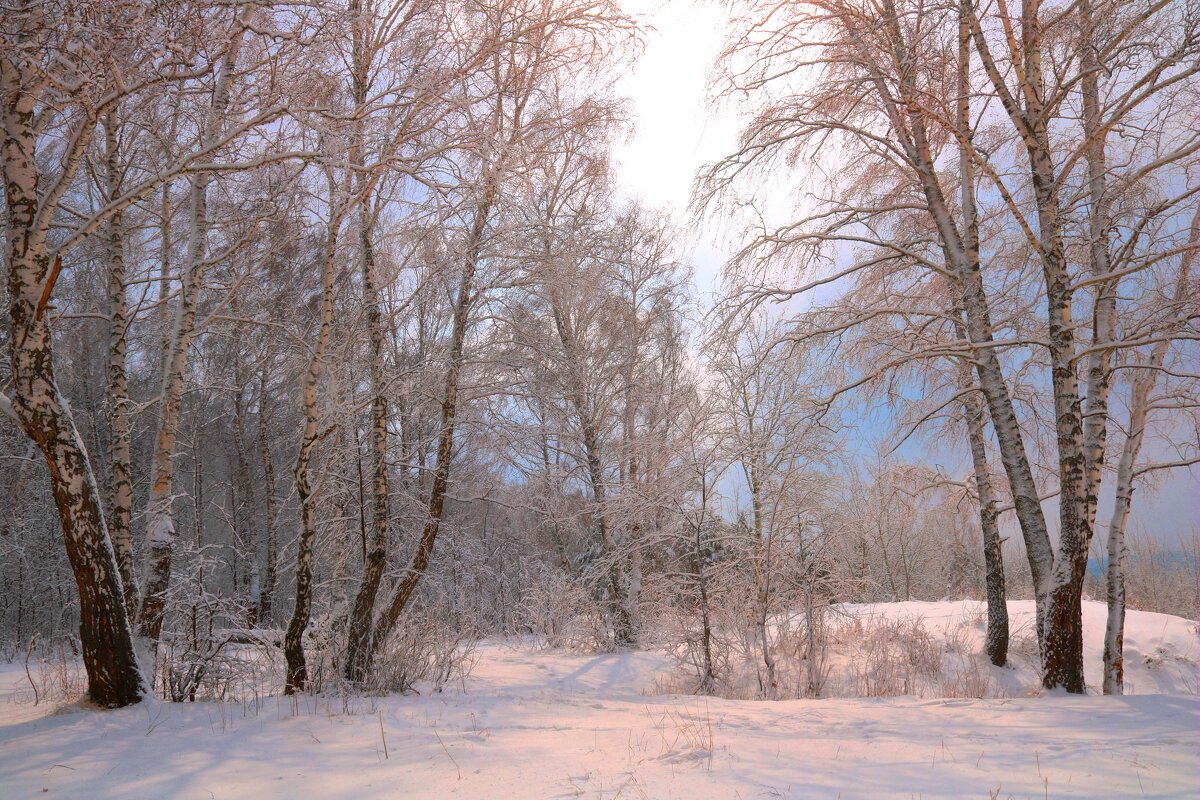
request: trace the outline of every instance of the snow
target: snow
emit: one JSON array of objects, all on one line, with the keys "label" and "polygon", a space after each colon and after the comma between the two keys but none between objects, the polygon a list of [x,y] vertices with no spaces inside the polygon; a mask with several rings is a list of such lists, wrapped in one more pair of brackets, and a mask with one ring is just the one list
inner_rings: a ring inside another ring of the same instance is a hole
[{"label": "snow", "polygon": [[[0,665],[0,793],[2,797],[172,798],[594,797],[598,798],[819,797],[1029,798],[1194,797],[1200,792],[1199,704],[1195,695],[1196,623],[1159,614],[1129,613],[1130,679],[1143,694],[1125,697],[1032,695],[1029,686],[1009,697],[970,700],[903,697],[760,702],[659,694],[675,680],[676,662],[662,653],[636,651],[587,655],[532,648],[528,643],[484,642],[476,650],[477,663],[468,679],[440,694],[376,698],[332,696],[178,704],[152,702],[116,711],[33,703],[23,664]],[[854,615],[895,618],[919,616],[930,631],[975,624],[979,603],[942,603],[846,607]],[[1098,659],[1104,609],[1088,603],[1085,621],[1089,663]],[[1016,618],[1028,604],[1011,603]],[[1018,668],[1012,686],[1024,679]]]}]

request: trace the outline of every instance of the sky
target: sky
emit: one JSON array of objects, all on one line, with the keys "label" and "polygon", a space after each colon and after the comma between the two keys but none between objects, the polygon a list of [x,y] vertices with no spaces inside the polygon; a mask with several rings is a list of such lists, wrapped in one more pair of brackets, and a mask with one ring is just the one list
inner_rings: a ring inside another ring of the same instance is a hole
[{"label": "sky", "polygon": [[[617,82],[617,91],[631,99],[634,122],[633,134],[616,151],[618,182],[624,192],[653,206],[670,208],[682,226],[693,222],[686,209],[697,169],[733,151],[739,124],[735,110],[714,108],[708,101],[707,86],[712,66],[724,40],[728,11],[720,3],[702,0],[623,0],[624,9],[645,19],[651,27],[640,57],[629,72]],[[1133,534],[1144,533],[1171,546],[1200,528],[1200,470],[1176,470],[1136,489],[1130,528]],[[688,258],[692,266],[697,299],[706,308],[720,289],[721,269],[734,244],[715,232],[716,222],[688,228]],[[968,461],[960,454],[930,452],[918,445],[903,448],[904,457],[937,465],[955,464],[964,469]],[[859,444],[868,449],[891,430],[888,423],[875,421],[876,428],[858,432]],[[1161,441],[1147,443],[1147,457],[1164,460],[1177,459]],[[1100,500],[1101,520],[1105,520],[1111,507],[1112,479],[1108,476]],[[1058,510],[1048,502],[1047,512],[1052,518]]]},{"label": "sky", "polygon": [[[706,84],[709,72],[723,42],[727,12],[716,4],[686,0],[624,0],[624,9],[647,19],[653,28],[646,37],[644,50],[631,71],[618,82],[617,90],[631,99],[635,123],[632,137],[617,149],[618,179],[625,192],[653,206],[671,208],[682,225],[690,221],[687,211],[694,176],[700,167],[729,153],[736,138],[739,123],[734,112],[712,110],[707,102]],[[701,233],[692,236],[690,254],[697,291],[703,299],[719,289],[719,273],[729,248],[714,234]]]}]

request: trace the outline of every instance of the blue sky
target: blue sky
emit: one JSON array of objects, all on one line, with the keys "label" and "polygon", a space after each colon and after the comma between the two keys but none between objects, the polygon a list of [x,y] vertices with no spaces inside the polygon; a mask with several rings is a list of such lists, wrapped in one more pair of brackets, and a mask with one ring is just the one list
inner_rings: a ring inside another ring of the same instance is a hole
[{"label": "blue sky", "polygon": [[[693,221],[686,214],[693,181],[697,168],[730,152],[736,140],[739,120],[734,109],[712,109],[707,101],[707,75],[722,43],[726,11],[719,4],[682,0],[625,0],[626,10],[645,15],[655,30],[648,35],[644,52],[632,71],[619,82],[617,90],[631,98],[635,124],[634,134],[617,149],[618,178],[625,192],[653,205],[670,207],[684,226]],[[1160,474],[1152,480],[1139,483],[1134,499],[1131,532],[1142,532],[1170,545],[1200,528],[1200,470],[1194,467]],[[719,291],[721,271],[732,245],[718,221],[698,230],[689,227],[689,259],[692,265],[697,299],[706,306]],[[864,417],[848,446],[861,448],[864,455],[875,452],[879,443],[895,430],[884,409]],[[962,452],[934,450],[916,437],[898,451],[901,457],[964,472],[967,463]],[[1147,442],[1142,460],[1174,460],[1161,437]],[[1113,480],[1108,479],[1101,496],[1100,521],[1107,520],[1111,509]],[[1047,501],[1048,516],[1055,517],[1054,501]]]}]

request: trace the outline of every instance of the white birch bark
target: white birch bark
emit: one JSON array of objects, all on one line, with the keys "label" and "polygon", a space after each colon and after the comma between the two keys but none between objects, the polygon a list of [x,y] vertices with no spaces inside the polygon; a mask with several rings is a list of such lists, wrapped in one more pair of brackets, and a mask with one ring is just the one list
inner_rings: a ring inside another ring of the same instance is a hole
[{"label": "white birch bark", "polygon": [[[985,567],[985,594],[987,605],[987,625],[984,649],[993,665],[1004,666],[1007,660],[1009,632],[1002,547],[997,518],[997,507],[987,458],[984,400],[972,390],[962,402],[979,508]],[[959,169],[962,219],[961,232],[967,250],[978,260],[979,231],[975,184],[975,173],[972,153],[970,57],[970,0],[961,0],[958,15],[958,41],[959,81],[956,107],[959,144]],[[959,367],[960,389],[967,390],[975,386],[969,362],[961,362]],[[956,333],[960,339],[966,338],[962,323],[956,320]]]},{"label": "white birch bark", "polygon": [[894,3],[888,0],[886,7],[897,59],[903,76],[898,83],[903,96],[894,99],[882,75],[875,75],[876,89],[892,121],[895,132],[921,186],[947,264],[959,281],[966,329],[980,389],[986,401],[998,442],[1002,463],[1009,481],[1032,575],[1039,620],[1044,616],[1054,562],[1054,554],[1032,469],[1007,384],[993,344],[994,338],[988,302],[983,286],[977,245],[960,237],[940,183],[924,120],[918,109],[901,100],[920,96],[914,81],[916,70],[901,31]]},{"label": "white birch bark", "polygon": [[404,575],[393,590],[387,606],[375,623],[369,643],[365,664],[367,673],[378,649],[385,642],[399,620],[428,566],[443,516],[451,469],[455,428],[459,406],[459,380],[464,361],[465,340],[476,295],[475,278],[483,252],[484,238],[496,200],[500,167],[494,166],[487,170],[482,196],[474,211],[473,221],[467,237],[462,267],[454,303],[450,340],[447,356],[447,371],[441,403],[441,418],[434,471],[427,508],[427,516],[417,548]]},{"label": "white birch bark", "polygon": [[[385,391],[383,320],[372,238],[373,210],[369,197],[360,197],[358,226],[358,252],[370,354],[371,428],[370,447],[372,475],[371,488],[371,533],[364,559],[363,577],[350,615],[344,672],[347,680],[360,684],[365,678],[372,647],[371,638],[377,596],[386,565],[390,510],[387,453],[388,407]],[[364,40],[371,32],[366,14],[359,0],[351,0],[347,10],[353,21],[351,65],[351,96],[359,118],[355,121],[350,151],[351,162],[357,167],[357,186],[367,186],[368,177],[365,172],[366,146],[363,115],[367,113],[367,81],[371,66],[368,45]]]},{"label": "white birch bark", "polygon": [[[1123,642],[1126,601],[1125,573],[1128,556],[1126,534],[1135,486],[1137,460],[1142,446],[1154,388],[1171,344],[1167,337],[1155,344],[1144,367],[1136,370],[1132,381],[1128,430],[1117,466],[1116,489],[1108,533],[1106,581],[1107,595],[1107,616],[1103,658],[1104,670],[1102,687],[1104,694],[1124,694],[1124,665]],[[1200,258],[1200,210],[1198,208],[1192,220],[1189,252],[1182,257],[1171,304],[1186,311],[1191,301],[1190,284],[1192,274]]]},{"label": "white birch bark", "polygon": [[88,455],[65,400],[55,382],[52,334],[46,309],[61,260],[50,261],[46,240],[60,189],[75,174],[97,119],[85,118],[77,126],[57,183],[44,193],[40,189],[36,156],[35,103],[33,84],[41,80],[24,61],[9,59],[7,48],[0,52],[0,155],[8,217],[6,244],[10,362],[12,385],[11,411],[23,432],[38,445],[49,469],[52,491],[61,521],[64,541],[80,598],[80,636],[90,699],[109,707],[139,702],[146,688],[135,657],[119,569],[101,509],[100,495]]},{"label": "white birch bark", "polygon": [[[211,173],[201,172],[191,178],[189,205],[188,243],[185,267],[168,348],[165,355],[159,406],[159,419],[152,460],[150,495],[146,511],[147,525],[147,552],[139,617],[139,635],[153,644],[160,636],[171,574],[176,534],[174,519],[175,460],[189,348],[194,334],[196,313],[206,265],[208,225],[207,196]],[[238,13],[217,75],[212,98],[200,142],[201,150],[210,147],[220,139],[227,110],[238,56],[254,12],[252,5]]]},{"label": "white birch bark", "polygon": [[[108,406],[110,433],[109,450],[110,456],[108,526],[122,580],[125,606],[130,620],[136,615],[138,593],[134,563],[131,525],[133,498],[131,475],[129,398],[126,359],[127,344],[126,337],[129,323],[126,296],[124,246],[124,214],[116,211],[108,221],[109,277],[109,333]],[[116,112],[110,112],[104,120],[106,183],[107,197],[112,200],[121,194],[121,170],[119,161]]]},{"label": "white birch bark", "polygon": [[[317,446],[327,431],[319,430],[319,403],[318,386],[332,330],[334,307],[334,284],[338,235],[345,209],[343,204],[335,204],[328,223],[325,247],[321,264],[321,306],[318,336],[305,377],[304,390],[304,426],[293,473],[301,510],[301,531],[297,548],[295,604],[285,635],[284,649],[286,662],[285,694],[293,694],[304,689],[308,682],[308,671],[303,646],[303,638],[311,617],[313,544],[316,536],[316,497],[309,479],[309,467]],[[336,186],[331,177],[329,184],[331,198],[335,196]]]}]

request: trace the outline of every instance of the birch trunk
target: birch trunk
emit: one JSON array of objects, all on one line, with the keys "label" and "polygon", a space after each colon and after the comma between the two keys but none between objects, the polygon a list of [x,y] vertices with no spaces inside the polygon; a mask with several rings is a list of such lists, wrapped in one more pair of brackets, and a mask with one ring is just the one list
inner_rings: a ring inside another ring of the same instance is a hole
[{"label": "birch trunk", "polygon": [[[1034,587],[1040,642],[1048,599],[1054,555],[1037,487],[1009,390],[994,345],[994,331],[987,297],[983,287],[978,243],[960,236],[942,189],[923,119],[918,111],[904,106],[893,97],[882,75],[876,75],[875,84],[898,136],[899,142],[916,174],[937,232],[945,261],[958,282],[967,336],[980,390],[984,396],[996,435],[1001,458],[1014,500],[1014,507],[1022,532]],[[917,98],[919,94],[913,78],[917,70],[905,45],[894,3],[886,4],[891,35],[903,76],[899,83],[904,97]],[[972,35],[977,40],[982,37],[972,12]],[[970,13],[970,0],[964,0],[963,9]]]},{"label": "birch trunk", "polygon": [[[376,281],[372,231],[372,209],[367,197],[362,197],[359,212],[359,255],[371,361],[371,408],[372,506],[370,543],[364,558],[364,575],[350,615],[345,668],[345,678],[356,685],[364,680],[374,648],[371,638],[377,597],[385,568],[389,526],[389,481],[387,461],[387,434],[388,412],[385,394],[384,357],[384,338],[379,288]],[[365,185],[366,146],[362,115],[366,113],[369,60],[366,38],[369,33],[360,0],[351,0],[347,11],[353,20],[351,93],[360,118],[356,122],[350,155],[351,161],[359,167],[359,185]]]},{"label": "birch trunk", "polygon": [[[139,635],[154,644],[161,634],[167,592],[170,583],[173,551],[176,537],[173,508],[175,471],[174,467],[188,354],[194,331],[196,311],[206,265],[208,220],[207,215],[207,190],[210,180],[210,173],[201,173],[191,178],[186,273],[182,282],[169,345],[165,355],[160,398],[159,419],[152,462],[151,490],[147,508],[147,551],[146,573],[139,617]],[[218,139],[227,108],[236,61],[253,11],[252,7],[238,15],[214,87],[212,101],[201,138],[201,147],[209,147]]]},{"label": "birch trunk", "polygon": [[[984,403],[977,393],[971,391],[962,402],[977,493],[985,564],[985,593],[987,605],[987,623],[985,650],[992,664],[1003,667],[1006,663],[1009,640],[1009,622],[1007,609],[1002,547],[997,520],[996,502],[987,458]],[[969,0],[962,0],[959,7],[958,24],[959,85],[956,108],[959,137],[959,163],[962,223],[962,237],[968,251],[978,259],[979,236],[974,167],[970,150],[972,137],[970,107],[970,47]],[[967,390],[974,387],[969,363],[963,361],[960,366],[960,389]],[[966,339],[962,324],[955,322],[959,339]]]},{"label": "birch trunk", "polygon": [[359,237],[363,287],[371,359],[372,423],[370,445],[372,460],[372,530],[364,562],[364,575],[350,615],[345,671],[345,678],[353,683],[361,683],[366,677],[373,646],[371,640],[374,610],[385,567],[389,525],[389,488],[387,458],[387,405],[385,389],[382,316],[378,289],[375,283],[373,250],[370,234],[369,208],[365,202],[361,209]]},{"label": "birch trunk", "polygon": [[1088,210],[1089,264],[1093,279],[1097,279],[1092,331],[1092,349],[1089,355],[1084,436],[1086,465],[1086,519],[1090,529],[1094,525],[1107,437],[1108,405],[1111,377],[1112,344],[1116,329],[1118,280],[1110,277],[1112,271],[1109,238],[1111,223],[1107,183],[1106,135],[1103,129],[1099,93],[1099,67],[1093,11],[1090,2],[1083,0],[1079,11],[1083,26],[1080,68],[1082,72],[1081,91],[1084,136],[1088,144],[1085,152],[1088,175]]},{"label": "birch trunk", "polygon": [[1009,640],[1009,621],[1006,603],[1006,591],[1001,538],[997,518],[997,505],[987,461],[983,402],[973,393],[963,403],[976,487],[982,535],[985,569],[985,593],[987,605],[987,623],[985,650],[991,663],[1000,666],[1006,665]]},{"label": "birch trunk", "polygon": [[306,374],[304,388],[304,428],[293,471],[301,512],[302,528],[297,547],[296,584],[294,609],[285,634],[284,651],[287,664],[285,694],[293,694],[304,689],[308,682],[307,666],[303,648],[303,638],[311,617],[313,544],[316,534],[316,499],[308,475],[310,462],[322,435],[319,429],[318,383],[331,333],[334,304],[334,278],[338,231],[341,221],[340,215],[335,213],[329,222],[322,264],[322,294],[320,323],[317,341]]},{"label": "birch trunk", "polygon": [[470,321],[470,313],[475,295],[474,279],[482,253],[483,239],[496,195],[496,177],[494,173],[489,178],[483,197],[475,212],[475,216],[466,244],[466,254],[455,300],[448,356],[448,366],[441,408],[441,425],[426,520],[417,549],[404,576],[394,589],[388,605],[374,626],[365,663],[367,673],[376,653],[394,628],[428,566],[443,515],[445,499],[450,475],[455,425],[457,415],[459,378],[464,359],[465,338]]},{"label": "birch trunk", "polygon": [[1037,212],[1039,248],[1046,291],[1051,383],[1053,391],[1059,479],[1059,551],[1050,580],[1046,611],[1042,624],[1043,685],[1047,688],[1063,688],[1072,693],[1084,693],[1081,596],[1091,532],[1088,516],[1088,487],[1081,398],[1075,366],[1074,318],[1072,313],[1073,291],[1064,249],[1059,194],[1046,115],[1041,46],[1040,4],[1037,0],[1022,0],[1020,43],[1023,70],[1020,74],[1024,106],[1019,115],[1019,124],[1029,163],[1030,176]]},{"label": "birch trunk", "polygon": [[[23,66],[0,54],[0,154],[8,215],[6,240],[10,365],[12,380],[12,411],[22,431],[37,445],[46,460],[67,554],[77,585],[80,602],[80,638],[90,700],[110,707],[139,702],[146,687],[135,657],[118,565],[101,509],[100,496],[90,462],[68,406],[55,381],[52,339],[46,308],[60,261],[51,262],[46,245],[50,220],[41,213],[35,140],[35,94],[28,85],[35,78]],[[77,163],[63,166],[68,174],[78,167]]]},{"label": "birch trunk", "polygon": [[[109,424],[110,429],[109,452],[110,457],[108,527],[122,582],[126,612],[130,620],[136,615],[138,593],[134,563],[131,524],[133,496],[131,477],[129,398],[126,360],[128,321],[125,279],[123,213],[117,212],[108,220],[109,280],[109,348],[108,382]],[[121,189],[121,172],[118,158],[117,125],[114,112],[109,112],[104,121],[105,143],[106,191],[109,200],[119,196]]]},{"label": "birch trunk", "polygon": [[[770,538],[766,537],[759,461],[757,454],[752,452],[747,469],[755,536],[754,545],[754,578],[757,589],[755,627],[763,663],[766,673],[766,681],[760,687],[766,699],[776,699],[778,690],[775,661],[771,652],[768,625],[771,595]],[[753,419],[748,416],[750,441],[754,442]]]},{"label": "birch trunk", "polygon": [[1129,429],[1117,467],[1117,482],[1107,542],[1107,554],[1108,562],[1106,571],[1107,615],[1103,657],[1104,670],[1102,687],[1104,694],[1123,695],[1124,664],[1123,643],[1125,611],[1125,570],[1127,559],[1126,531],[1134,488],[1135,466],[1142,444],[1151,393],[1169,345],[1168,341],[1156,343],[1145,369],[1139,370],[1132,384]]},{"label": "birch trunk", "polygon": [[[1117,467],[1117,483],[1107,542],[1108,563],[1106,573],[1107,601],[1108,608],[1103,659],[1104,667],[1103,694],[1123,694],[1124,684],[1123,638],[1125,613],[1125,570],[1127,559],[1126,533],[1134,489],[1135,469],[1143,441],[1147,419],[1151,406],[1151,396],[1171,343],[1166,338],[1154,345],[1145,368],[1137,371],[1132,381],[1128,432]],[[1200,209],[1192,216],[1190,251],[1183,256],[1174,291],[1173,304],[1187,311],[1190,301],[1189,282],[1191,274],[1200,256]]]},{"label": "birch trunk", "polygon": [[275,513],[275,480],[268,428],[268,362],[265,357],[260,370],[260,378],[257,427],[258,442],[262,463],[264,478],[264,501],[266,538],[265,575],[259,598],[259,620],[266,626],[272,626],[274,617],[274,595],[277,579],[278,546]]}]

